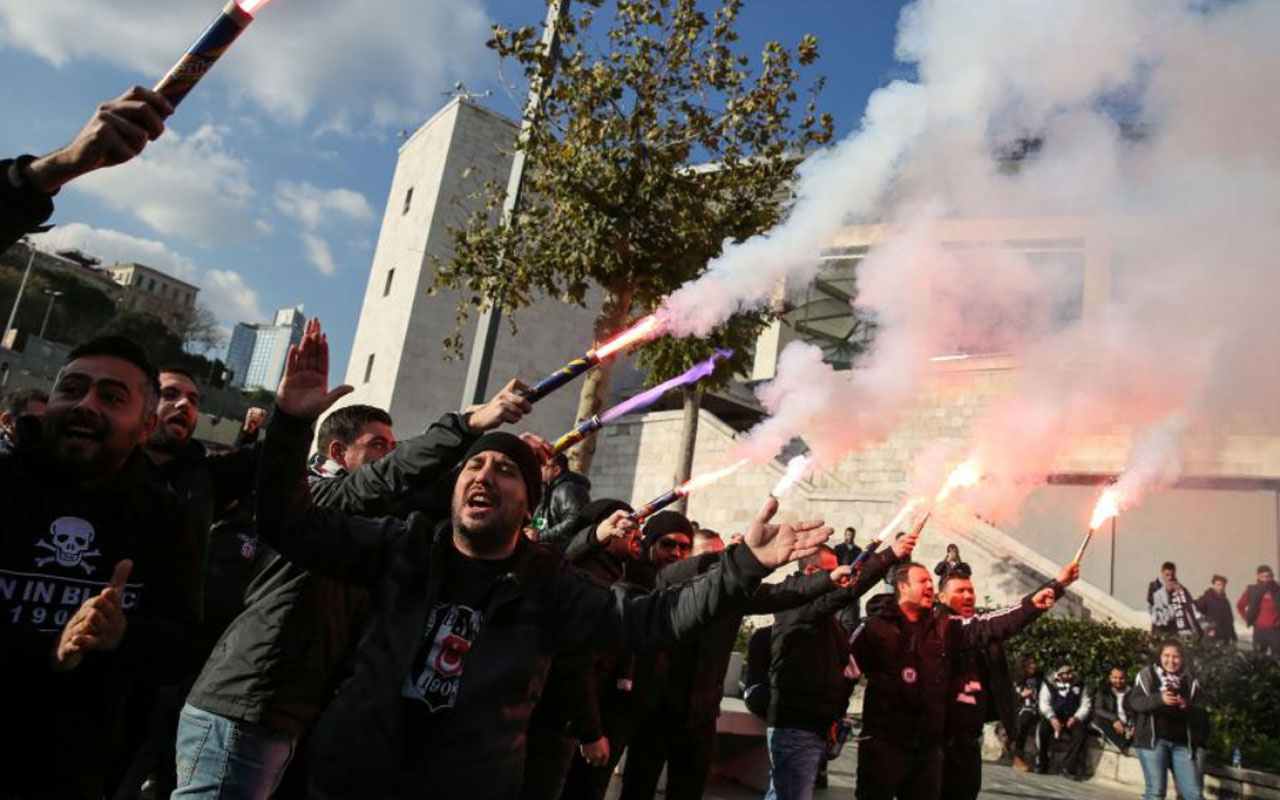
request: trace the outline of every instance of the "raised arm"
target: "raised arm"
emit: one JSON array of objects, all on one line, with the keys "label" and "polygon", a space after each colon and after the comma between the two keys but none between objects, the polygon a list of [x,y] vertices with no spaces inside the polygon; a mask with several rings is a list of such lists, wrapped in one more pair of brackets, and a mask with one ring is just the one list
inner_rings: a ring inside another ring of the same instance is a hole
[{"label": "raised arm", "polygon": [[394,520],[373,520],[350,516],[336,509],[315,507],[306,480],[306,457],[311,442],[313,421],[352,388],[343,386],[328,390],[328,346],[317,319],[309,320],[301,344],[290,348],[276,402],[259,459],[257,479],[257,529],[261,537],[285,557],[306,568],[342,581],[371,586],[376,578],[389,538],[404,533],[404,524]]}]

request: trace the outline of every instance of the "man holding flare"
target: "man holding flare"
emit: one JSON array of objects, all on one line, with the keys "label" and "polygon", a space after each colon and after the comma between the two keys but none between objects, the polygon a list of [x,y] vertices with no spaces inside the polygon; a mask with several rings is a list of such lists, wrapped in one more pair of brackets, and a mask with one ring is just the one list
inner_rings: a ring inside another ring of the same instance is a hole
[{"label": "man holding flare", "polygon": [[[411,514],[408,520],[355,518],[331,509],[314,507],[306,488],[306,456],[312,421],[351,388],[328,389],[328,343],[313,329],[290,354],[263,450],[258,477],[258,512],[261,535],[285,555],[317,573],[376,589],[374,606],[355,657],[355,668],[315,727],[311,746],[312,792],[328,797],[419,796],[423,786],[434,785],[442,797],[510,797],[520,788],[526,725],[555,651],[588,647],[651,647],[681,642],[746,605],[761,579],[775,567],[812,553],[833,531],[818,521],[778,525],[769,523],[776,506],[768,504],[746,530],[744,546],[727,550],[719,568],[680,588],[636,596],[602,587],[519,534],[540,494],[537,467],[550,448],[541,441],[537,449],[509,433],[489,432],[458,454],[463,466],[454,486],[449,518]],[[438,776],[454,776],[445,786]]]}]

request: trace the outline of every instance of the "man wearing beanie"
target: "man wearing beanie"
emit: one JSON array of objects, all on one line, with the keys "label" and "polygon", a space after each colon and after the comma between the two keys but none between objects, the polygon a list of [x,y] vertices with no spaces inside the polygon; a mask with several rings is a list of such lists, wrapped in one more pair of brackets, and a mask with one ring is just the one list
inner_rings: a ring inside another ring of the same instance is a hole
[{"label": "man wearing beanie", "polygon": [[328,389],[328,345],[315,330],[290,352],[261,457],[257,481],[260,534],[283,555],[320,574],[372,588],[375,601],[354,658],[354,669],[314,728],[309,753],[313,795],[329,798],[366,797],[502,798],[516,796],[521,786],[527,725],[555,652],[605,648],[662,647],[683,641],[745,604],[768,571],[811,551],[832,532],[819,522],[771,525],[777,502],[769,501],[745,533],[745,545],[727,553],[719,568],[681,589],[635,596],[604,587],[520,535],[539,497],[539,458],[528,444],[511,434],[490,432],[464,452],[447,519],[412,513],[407,520],[361,518],[313,505],[306,486],[306,457],[312,421],[351,388]]}]

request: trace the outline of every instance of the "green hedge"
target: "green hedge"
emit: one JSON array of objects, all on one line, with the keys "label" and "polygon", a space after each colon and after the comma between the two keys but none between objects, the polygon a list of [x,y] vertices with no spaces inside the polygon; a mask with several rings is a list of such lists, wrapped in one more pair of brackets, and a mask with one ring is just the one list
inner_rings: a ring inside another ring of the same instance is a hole
[{"label": "green hedge", "polygon": [[[1244,767],[1273,772],[1280,772],[1280,659],[1244,653],[1210,641],[1187,644],[1193,672],[1208,695],[1211,727],[1210,759],[1229,764],[1235,747],[1240,748]],[[1044,617],[1006,645],[1011,661],[1024,654],[1033,656],[1047,673],[1062,664],[1071,664],[1094,691],[1113,666],[1125,667],[1132,679],[1140,669],[1150,663],[1160,638],[1144,630],[1055,615]]]}]

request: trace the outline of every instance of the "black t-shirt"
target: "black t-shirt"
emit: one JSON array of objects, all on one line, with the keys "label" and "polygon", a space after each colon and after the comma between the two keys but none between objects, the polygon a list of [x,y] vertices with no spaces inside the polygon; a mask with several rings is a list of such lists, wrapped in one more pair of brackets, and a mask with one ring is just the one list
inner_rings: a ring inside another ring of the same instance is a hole
[{"label": "black t-shirt", "polygon": [[429,740],[433,731],[446,727],[441,724],[453,712],[469,652],[484,624],[484,612],[499,577],[511,569],[513,559],[490,561],[469,559],[449,546],[446,550],[440,599],[429,613],[423,640],[401,693],[404,698],[409,742]]}]

